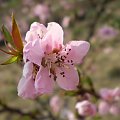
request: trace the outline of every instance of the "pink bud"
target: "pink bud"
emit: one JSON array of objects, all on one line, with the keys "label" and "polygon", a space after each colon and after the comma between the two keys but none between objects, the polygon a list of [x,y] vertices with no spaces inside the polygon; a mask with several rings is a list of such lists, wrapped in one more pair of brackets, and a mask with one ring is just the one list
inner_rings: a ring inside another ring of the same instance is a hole
[{"label": "pink bud", "polygon": [[50,101],[50,106],[53,112],[57,114],[60,110],[62,106],[62,102],[59,96],[53,96]]},{"label": "pink bud", "polygon": [[113,115],[118,116],[120,113],[120,107],[116,105],[113,105],[110,109],[110,113]]},{"label": "pink bud", "polygon": [[40,18],[40,20],[44,21],[50,17],[49,7],[47,5],[43,4],[38,4],[38,6],[37,4],[33,10],[33,13]]},{"label": "pink bud", "polygon": [[86,99],[85,101],[79,102],[77,103],[75,107],[78,111],[79,114],[83,116],[94,116],[96,113],[96,106],[88,101]]},{"label": "pink bud", "polygon": [[98,110],[99,114],[103,116],[104,115],[108,114],[110,107],[110,105],[106,102],[105,101],[101,101],[98,106]]}]

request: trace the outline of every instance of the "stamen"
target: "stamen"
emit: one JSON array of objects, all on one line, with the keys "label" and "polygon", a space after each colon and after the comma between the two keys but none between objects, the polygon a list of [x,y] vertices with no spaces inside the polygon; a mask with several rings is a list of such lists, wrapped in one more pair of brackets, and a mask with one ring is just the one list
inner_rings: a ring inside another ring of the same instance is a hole
[{"label": "stamen", "polygon": [[57,77],[58,76],[54,75],[54,81],[56,81]]}]

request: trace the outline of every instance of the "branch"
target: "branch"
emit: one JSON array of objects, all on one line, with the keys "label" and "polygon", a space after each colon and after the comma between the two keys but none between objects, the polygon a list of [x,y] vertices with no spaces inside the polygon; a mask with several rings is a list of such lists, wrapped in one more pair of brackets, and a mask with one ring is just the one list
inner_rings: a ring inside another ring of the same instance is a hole
[{"label": "branch", "polygon": [[36,114],[31,113],[33,112],[23,112],[22,110],[15,108],[13,108],[7,105],[0,100],[0,106],[3,108],[0,109],[0,113],[7,112],[11,113],[18,114],[21,116],[28,116],[34,120],[38,120],[43,119],[49,118],[44,116],[40,117],[37,117]]},{"label": "branch", "polygon": [[[89,32],[89,33],[86,40],[89,41],[90,41],[90,38],[94,35],[95,29],[96,26],[100,18],[105,11],[107,7],[106,7],[108,4],[109,3],[113,0],[103,0],[102,4],[101,2],[100,8],[99,6],[100,5],[96,6],[96,14],[92,22],[91,21],[88,27],[90,29]],[[99,8],[97,8],[98,6]]]}]

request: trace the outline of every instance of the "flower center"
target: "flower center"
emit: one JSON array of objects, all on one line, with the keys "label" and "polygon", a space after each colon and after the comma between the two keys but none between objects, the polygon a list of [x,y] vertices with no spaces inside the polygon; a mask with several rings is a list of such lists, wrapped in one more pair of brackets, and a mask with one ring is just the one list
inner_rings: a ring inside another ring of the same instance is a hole
[{"label": "flower center", "polygon": [[[55,81],[57,77],[56,74],[56,68],[58,68],[59,66],[59,68],[63,67],[69,69],[69,65],[73,65],[74,64],[73,61],[74,60],[68,59],[69,52],[70,54],[71,49],[65,49],[67,48],[63,49],[61,50],[63,51],[60,51],[56,49],[53,50],[52,53],[46,54],[48,53],[44,53],[45,55],[42,59],[41,65],[44,67],[47,67],[49,71],[49,77],[51,78],[53,74],[54,79]],[[65,77],[65,72],[61,70],[60,73],[61,76],[64,77]]]}]

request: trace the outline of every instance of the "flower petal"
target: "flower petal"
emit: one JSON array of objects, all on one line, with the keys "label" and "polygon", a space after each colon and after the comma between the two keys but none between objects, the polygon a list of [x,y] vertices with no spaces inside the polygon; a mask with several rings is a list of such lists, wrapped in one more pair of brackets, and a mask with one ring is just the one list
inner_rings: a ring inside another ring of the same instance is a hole
[{"label": "flower petal", "polygon": [[105,101],[102,100],[102,102],[101,100],[98,106],[98,111],[101,116],[108,114],[110,109],[111,105]]},{"label": "flower petal", "polygon": [[71,41],[68,45],[67,43],[66,49],[69,49],[70,50],[68,55],[67,58],[67,59],[71,60],[76,64],[80,63],[79,64],[81,63],[83,59],[86,55],[90,47],[90,44],[88,42],[84,41]]},{"label": "flower petal", "polygon": [[53,91],[54,83],[53,78],[52,80],[49,76],[49,73],[47,68],[43,68],[43,67],[38,71],[35,81],[35,87],[38,93],[42,94],[47,93],[47,94],[52,92]]},{"label": "flower petal", "polygon": [[31,24],[30,31],[28,31],[25,38],[26,42],[32,41],[38,39],[42,39],[45,34],[46,34],[47,30],[47,29],[44,25],[37,22],[35,22]]},{"label": "flower petal", "polygon": [[42,58],[44,54],[43,49],[42,51],[40,40],[36,40],[32,41],[31,43],[31,41],[27,43],[24,47],[23,51],[23,55],[25,59],[30,61],[38,65],[41,65]]},{"label": "flower petal", "polygon": [[17,89],[18,89],[18,96],[22,96],[21,97],[26,99],[27,98],[31,98],[32,99],[36,97],[36,91],[34,85],[34,81],[32,77],[32,73],[33,67],[32,63],[28,62],[24,65],[23,74],[23,75],[19,82]]},{"label": "flower petal", "polygon": [[63,44],[63,32],[62,28],[58,23],[52,22],[50,23],[48,23],[47,31],[48,29],[48,31],[45,36],[44,41],[45,42],[47,43],[44,45],[48,46],[48,45],[52,48],[49,50],[53,49],[51,50],[57,49],[61,49],[61,47]]},{"label": "flower petal", "polygon": [[72,90],[76,89],[79,82],[79,77],[77,72],[73,66],[67,66],[65,67],[61,67],[56,70],[56,74],[57,78],[56,80],[59,86],[64,89],[67,90]]}]

